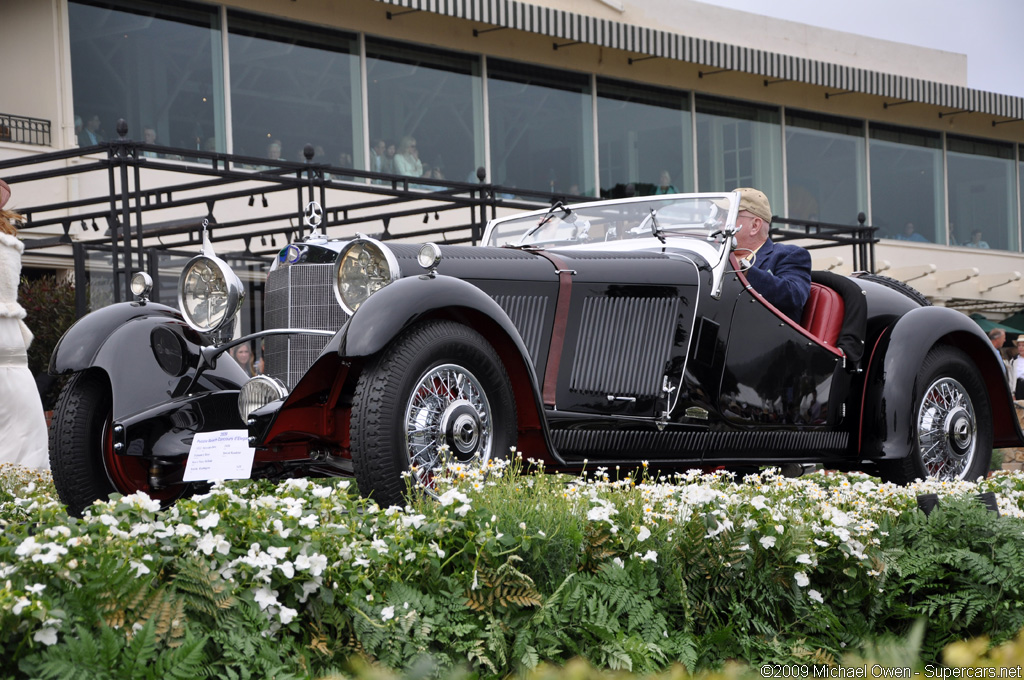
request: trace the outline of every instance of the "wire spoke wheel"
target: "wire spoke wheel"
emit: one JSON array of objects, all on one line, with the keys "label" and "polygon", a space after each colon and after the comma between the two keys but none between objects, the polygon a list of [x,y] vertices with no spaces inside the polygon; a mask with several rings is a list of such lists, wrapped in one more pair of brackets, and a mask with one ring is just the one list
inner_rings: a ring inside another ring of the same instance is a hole
[{"label": "wire spoke wheel", "polygon": [[914,383],[916,394],[907,393],[904,418],[898,415],[890,420],[890,435],[895,451],[909,443],[906,455],[879,461],[879,471],[884,479],[904,485],[923,478],[943,481],[974,480],[986,474],[990,466],[993,440],[993,416],[982,372],[971,356],[958,348],[940,345],[930,349],[921,363]]},{"label": "wire spoke wheel", "polygon": [[429,490],[433,485],[433,476],[446,462],[455,460],[466,463],[485,464],[490,458],[493,435],[489,402],[480,381],[464,367],[453,364],[444,364],[428,371],[419,378],[407,404],[405,418],[406,440],[410,461],[410,468],[417,484]]},{"label": "wire spoke wheel", "polygon": [[927,389],[917,413],[917,440],[922,462],[929,477],[944,480],[963,479],[973,463],[977,446],[977,421],[974,408],[969,395],[963,385],[955,379],[944,377],[933,382]]},{"label": "wire spoke wheel", "polygon": [[[407,490],[434,495],[436,476],[449,463],[479,465],[507,455],[511,446],[515,445],[518,432],[515,400],[507,371],[491,344],[476,330],[449,320],[430,320],[411,327],[397,337],[361,375],[355,388],[350,425],[353,465],[361,493],[371,496],[382,506],[404,503]],[[404,475],[412,475],[411,486]]]}]

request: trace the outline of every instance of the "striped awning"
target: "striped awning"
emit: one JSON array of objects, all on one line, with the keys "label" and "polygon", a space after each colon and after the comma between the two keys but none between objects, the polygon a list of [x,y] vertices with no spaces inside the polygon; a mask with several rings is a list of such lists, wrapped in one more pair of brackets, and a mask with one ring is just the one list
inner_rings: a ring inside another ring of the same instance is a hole
[{"label": "striped awning", "polygon": [[924,103],[966,112],[974,112],[1015,119],[1024,118],[1024,98],[808,59],[728,44],[530,4],[519,0],[377,0],[384,3],[509,28],[636,53],[754,74],[773,79],[781,79],[891,98],[895,100]]}]

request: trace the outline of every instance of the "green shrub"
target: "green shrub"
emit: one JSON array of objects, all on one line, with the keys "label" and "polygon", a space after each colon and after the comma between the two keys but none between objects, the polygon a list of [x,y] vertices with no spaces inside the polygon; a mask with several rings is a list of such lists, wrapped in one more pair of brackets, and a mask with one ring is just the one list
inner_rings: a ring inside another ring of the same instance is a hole
[{"label": "green shrub", "polygon": [[[419,497],[408,506],[383,509],[355,494],[346,480],[222,483],[165,511],[141,493],[96,504],[79,520],[67,517],[45,478],[0,470],[0,667],[12,677],[186,677],[197,670],[214,677],[313,677],[356,673],[366,662],[416,677],[448,677],[454,672],[492,679],[582,658],[595,669],[637,673],[725,669],[727,663],[836,664],[884,649],[871,644],[888,634],[910,641],[917,663],[937,661],[942,644],[984,631],[998,641],[1011,637],[1021,625],[1021,578],[1011,573],[1019,560],[1024,475],[999,474],[977,483],[890,485],[860,474],[816,474],[793,480],[768,472],[735,481],[726,473],[615,478],[601,468],[582,478],[523,474],[518,458],[509,466],[492,465],[487,476],[455,465],[438,483],[437,500]],[[981,508],[972,497],[980,491],[996,492],[1003,519]],[[915,507],[918,493],[939,493],[939,508],[928,519]],[[928,627],[915,638],[912,626],[923,619]]]}]

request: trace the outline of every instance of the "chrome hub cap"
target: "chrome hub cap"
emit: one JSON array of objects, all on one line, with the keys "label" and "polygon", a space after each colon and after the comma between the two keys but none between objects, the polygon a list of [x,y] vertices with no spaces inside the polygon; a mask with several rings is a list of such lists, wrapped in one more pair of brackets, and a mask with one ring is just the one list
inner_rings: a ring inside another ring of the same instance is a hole
[{"label": "chrome hub cap", "polygon": [[475,376],[465,368],[454,364],[445,364],[431,369],[419,378],[407,404],[405,419],[405,433],[410,462],[415,479],[422,486],[431,487],[433,475],[444,462],[447,455],[461,462],[486,462],[491,454],[492,428],[489,403],[481,385]]},{"label": "chrome hub cap", "polygon": [[940,378],[931,384],[926,391],[917,415],[917,440],[925,470],[930,477],[947,480],[963,479],[970,468],[974,458],[977,440],[977,424],[973,406],[965,388],[956,380],[949,378]]}]

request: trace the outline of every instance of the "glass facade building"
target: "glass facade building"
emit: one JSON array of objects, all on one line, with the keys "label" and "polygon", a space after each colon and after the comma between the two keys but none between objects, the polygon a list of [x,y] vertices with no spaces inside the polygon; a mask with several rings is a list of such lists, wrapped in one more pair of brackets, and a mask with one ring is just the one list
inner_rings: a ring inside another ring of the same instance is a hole
[{"label": "glass facade building", "polygon": [[514,193],[517,188],[571,195],[616,196],[674,191],[717,191],[752,185],[766,192],[778,217],[854,225],[860,212],[886,238],[1019,252],[1024,168],[1020,145],[733,99],[416,44],[357,32],[281,20],[200,3],[103,0],[70,0],[68,10],[74,114],[81,119],[79,146],[114,138],[113,121],[125,117],[134,137],[151,129],[157,144],[301,161],[304,144],[313,144],[317,163],[410,176],[475,182],[481,166],[490,181]]}]

